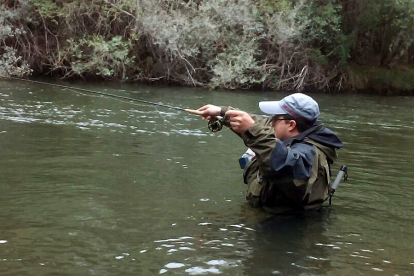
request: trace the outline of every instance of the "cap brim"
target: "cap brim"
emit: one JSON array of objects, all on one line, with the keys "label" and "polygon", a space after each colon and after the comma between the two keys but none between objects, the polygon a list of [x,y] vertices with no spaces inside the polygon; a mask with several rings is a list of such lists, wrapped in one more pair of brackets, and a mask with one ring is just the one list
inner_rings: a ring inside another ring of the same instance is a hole
[{"label": "cap brim", "polygon": [[287,112],[280,107],[280,101],[261,101],[263,102],[259,102],[259,108],[260,108],[262,112],[273,115],[283,115],[288,114]]}]

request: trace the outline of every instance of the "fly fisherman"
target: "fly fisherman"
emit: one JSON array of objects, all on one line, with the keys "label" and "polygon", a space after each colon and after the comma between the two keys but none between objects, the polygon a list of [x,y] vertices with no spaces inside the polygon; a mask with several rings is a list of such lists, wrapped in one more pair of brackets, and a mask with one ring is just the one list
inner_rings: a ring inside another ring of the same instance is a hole
[{"label": "fly fisherman", "polygon": [[[279,101],[264,101],[259,103],[260,110],[273,116],[267,119],[262,119],[231,107],[220,107],[212,105],[207,105],[198,109],[203,117],[208,120],[213,119],[218,116],[223,116],[223,123],[241,137],[249,150],[242,156],[240,164],[244,171],[243,175],[247,188],[246,198],[253,206],[260,207],[270,212],[278,213],[286,211],[299,210],[309,210],[319,208],[329,195],[330,166],[337,157],[336,149],[342,148],[343,144],[336,134],[329,129],[324,127],[317,119],[319,112],[318,104],[310,97],[301,93],[297,93],[288,96]],[[243,159],[248,159],[248,163],[244,166]]]}]

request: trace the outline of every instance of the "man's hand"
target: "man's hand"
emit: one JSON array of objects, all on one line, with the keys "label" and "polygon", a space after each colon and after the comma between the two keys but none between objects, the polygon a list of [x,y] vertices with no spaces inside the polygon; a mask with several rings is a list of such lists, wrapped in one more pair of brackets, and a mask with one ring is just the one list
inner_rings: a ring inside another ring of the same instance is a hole
[{"label": "man's hand", "polygon": [[211,120],[212,118],[220,115],[221,109],[220,107],[214,105],[208,104],[196,110],[201,111],[201,113],[200,115],[206,120]]},{"label": "man's hand", "polygon": [[238,133],[243,133],[249,129],[255,122],[251,116],[247,113],[242,111],[236,110],[230,110],[226,112],[226,115],[230,116],[230,124],[233,130]]}]

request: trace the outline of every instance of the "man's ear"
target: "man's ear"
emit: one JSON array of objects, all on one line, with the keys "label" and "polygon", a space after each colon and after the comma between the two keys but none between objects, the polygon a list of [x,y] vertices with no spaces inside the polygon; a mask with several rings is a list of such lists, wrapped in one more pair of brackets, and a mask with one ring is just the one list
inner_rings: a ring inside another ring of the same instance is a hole
[{"label": "man's ear", "polygon": [[289,128],[288,126],[289,131],[293,131],[296,127],[297,125],[296,121],[292,120],[290,120],[289,123]]}]

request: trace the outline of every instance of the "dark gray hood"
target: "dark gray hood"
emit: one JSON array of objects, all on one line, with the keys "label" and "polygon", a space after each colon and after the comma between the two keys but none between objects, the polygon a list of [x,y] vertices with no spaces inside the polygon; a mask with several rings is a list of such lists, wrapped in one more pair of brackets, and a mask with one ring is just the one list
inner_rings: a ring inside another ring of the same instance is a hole
[{"label": "dark gray hood", "polygon": [[294,137],[291,138],[284,141],[283,142],[284,145],[290,145],[293,143],[301,141],[306,137],[309,138],[322,145],[338,149],[343,147],[343,143],[339,138],[333,131],[329,129],[324,127],[322,123],[316,122],[312,127]]}]

